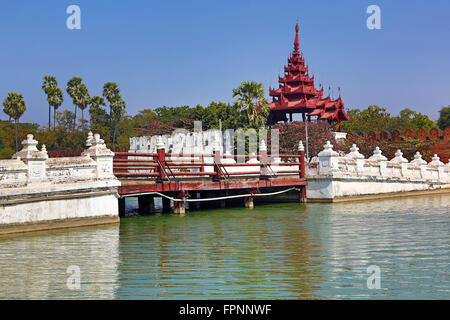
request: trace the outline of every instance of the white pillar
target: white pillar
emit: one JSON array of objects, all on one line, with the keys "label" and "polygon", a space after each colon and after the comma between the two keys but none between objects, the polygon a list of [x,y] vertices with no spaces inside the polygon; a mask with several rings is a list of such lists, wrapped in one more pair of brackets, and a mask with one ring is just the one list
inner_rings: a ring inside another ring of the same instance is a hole
[{"label": "white pillar", "polygon": [[37,148],[38,141],[34,139],[32,134],[28,134],[27,139],[22,141],[23,146],[22,150],[14,154],[12,158],[16,159],[20,158],[27,166],[27,173],[28,183],[38,182],[41,183],[45,181],[46,175],[46,161],[48,158],[47,150],[44,144],[40,152]]},{"label": "white pillar", "polygon": [[95,134],[90,141],[91,146],[89,146],[84,152],[83,150],[82,156],[88,156],[92,158],[97,164],[96,173],[98,178],[111,177],[113,174],[113,162],[114,152],[107,148],[105,144],[103,139],[100,139],[100,134]]}]

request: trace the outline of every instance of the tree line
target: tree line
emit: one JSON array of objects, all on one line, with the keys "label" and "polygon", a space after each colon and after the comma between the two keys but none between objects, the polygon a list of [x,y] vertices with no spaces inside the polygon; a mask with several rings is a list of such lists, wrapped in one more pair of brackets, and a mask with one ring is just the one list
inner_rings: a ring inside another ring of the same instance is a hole
[{"label": "tree line", "polygon": [[[88,88],[80,77],[73,77],[67,82],[65,90],[73,104],[74,110],[59,110],[64,101],[64,93],[54,76],[44,76],[42,83],[42,88],[48,104],[48,126],[43,126],[33,123],[18,123],[26,108],[23,96],[19,93],[9,93],[3,102],[4,111],[9,117],[9,121],[0,121],[0,158],[9,158],[19,147],[19,141],[25,137],[27,133],[33,133],[42,144],[46,144],[48,150],[79,150],[84,148],[87,131],[99,133],[109,146],[116,147],[128,146],[130,137],[142,135],[152,135],[169,134],[177,128],[193,130],[195,121],[201,121],[203,131],[213,128],[234,129],[258,129],[266,125],[270,110],[267,104],[262,84],[251,81],[245,81],[232,91],[233,103],[214,101],[205,106],[198,105],[194,107],[186,106],[172,107],[164,106],[153,109],[149,108],[142,109],[135,115],[126,114],[126,104],[121,95],[118,85],[114,82],[108,82],[103,85],[101,96],[90,96]],[[349,132],[387,131],[425,128],[429,129],[438,126],[442,129],[450,125],[450,106],[441,108],[438,122],[431,121],[428,116],[407,108],[402,110],[398,116],[392,116],[387,110],[374,104],[364,109],[347,109],[351,120],[342,122],[342,131]],[[283,132],[280,142],[283,150],[295,150],[295,144],[302,138],[303,126],[299,124],[279,124],[275,126]],[[323,140],[332,138],[330,125],[311,124],[309,129],[310,145],[317,145],[321,149]],[[84,112],[88,108],[89,120],[85,119]],[[81,112],[81,120],[79,117],[78,108]]]},{"label": "tree line", "polygon": [[[72,101],[74,108],[73,113],[66,110],[62,112],[57,111],[64,101],[64,97],[63,90],[58,87],[58,82],[55,76],[47,75],[43,77],[41,88],[45,94],[48,105],[48,117],[47,136],[41,132],[45,141],[52,135],[50,131],[57,132],[57,124],[63,128],[66,134],[70,132],[75,134],[81,131],[84,135],[90,126],[95,125],[99,122],[106,123],[108,129],[102,131],[114,145],[116,138],[117,125],[121,120],[125,114],[126,104],[121,95],[117,83],[113,82],[108,82],[103,85],[102,96],[90,96],[88,88],[83,82],[82,77],[73,77],[66,83],[66,92]],[[26,110],[26,104],[22,94],[14,92],[10,92],[3,102],[4,112],[9,116],[10,120],[14,119],[15,129],[14,140],[15,150],[17,151],[19,147],[18,143],[19,131],[19,121]],[[89,121],[85,120],[84,115],[84,111],[88,106],[91,116]],[[77,118],[77,109],[81,109],[81,120]],[[108,103],[109,109],[109,114],[103,107],[107,106],[105,99]],[[53,129],[52,126],[52,107],[53,109]],[[43,131],[44,127],[37,129]]]},{"label": "tree line", "polygon": [[[238,88],[233,89],[232,94],[235,99],[233,103],[213,102],[204,107],[200,105],[193,107],[186,106],[176,107],[163,106],[155,109],[145,108],[133,116],[126,114],[126,104],[121,95],[118,85],[114,82],[108,82],[103,85],[102,96],[90,96],[88,88],[80,77],[73,77],[67,82],[66,91],[74,107],[73,111],[67,110],[58,111],[64,101],[64,91],[58,87],[58,82],[55,76],[44,76],[42,83],[42,88],[48,104],[48,123],[45,127],[37,124],[20,124],[19,120],[26,110],[26,103],[21,93],[9,93],[7,98],[3,102],[4,112],[10,117],[10,121],[0,121],[0,157],[8,159],[19,147],[19,140],[24,138],[27,133],[33,133],[42,144],[46,144],[48,150],[75,150],[84,148],[87,130],[99,133],[105,141],[114,147],[128,146],[130,137],[144,134],[149,135],[170,133],[177,128],[193,129],[195,121],[202,121],[203,129],[207,130],[211,128],[258,128],[266,124],[269,113],[269,109],[262,84],[251,81],[243,81]],[[87,108],[89,112],[89,120],[85,120],[84,113]],[[11,131],[12,118],[14,122],[14,132]],[[81,120],[78,116],[78,108],[81,112]]]},{"label": "tree line", "polygon": [[384,108],[377,105],[372,105],[364,109],[348,109],[347,112],[350,120],[342,122],[341,126],[341,130],[345,132],[366,132],[375,131],[379,132],[384,131],[405,130],[410,129],[416,130],[421,128],[428,129],[435,127],[441,128],[442,130],[450,125],[450,106],[441,108],[440,112],[440,116],[437,122],[433,121],[427,115],[412,110],[408,108],[401,110],[397,116],[393,116]]}]

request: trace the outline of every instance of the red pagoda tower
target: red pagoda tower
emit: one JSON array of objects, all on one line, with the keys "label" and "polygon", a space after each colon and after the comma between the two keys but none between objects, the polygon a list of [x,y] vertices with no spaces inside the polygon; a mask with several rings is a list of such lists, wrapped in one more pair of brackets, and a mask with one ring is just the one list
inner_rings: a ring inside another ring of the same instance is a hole
[{"label": "red pagoda tower", "polygon": [[272,125],[280,121],[288,121],[287,114],[291,122],[293,113],[301,113],[304,121],[308,118],[309,122],[312,116],[316,116],[318,120],[325,120],[329,122],[336,121],[340,122],[349,119],[344,110],[344,104],[340,96],[337,100],[331,100],[330,95],[323,99],[323,88],[316,90],[314,83],[314,77],[308,76],[308,66],[305,66],[305,60],[299,49],[299,26],[297,23],[295,27],[296,33],[294,43],[294,49],[291,55],[288,59],[288,65],[284,67],[284,77],[278,77],[279,88],[275,89],[269,88],[269,94],[273,99],[269,105],[270,109],[269,124]]}]

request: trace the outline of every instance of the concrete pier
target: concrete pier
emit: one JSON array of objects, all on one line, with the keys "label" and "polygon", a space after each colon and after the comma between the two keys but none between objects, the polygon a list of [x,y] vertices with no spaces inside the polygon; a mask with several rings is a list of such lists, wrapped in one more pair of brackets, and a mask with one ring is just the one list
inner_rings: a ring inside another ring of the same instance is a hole
[{"label": "concrete pier", "polygon": [[138,199],[139,213],[142,215],[149,215],[153,213],[154,213],[155,209],[154,202],[154,197],[151,195],[142,195],[138,197]]},{"label": "concrete pier", "polygon": [[252,209],[254,208],[254,201],[253,197],[245,197],[244,200],[245,204],[245,208]]}]

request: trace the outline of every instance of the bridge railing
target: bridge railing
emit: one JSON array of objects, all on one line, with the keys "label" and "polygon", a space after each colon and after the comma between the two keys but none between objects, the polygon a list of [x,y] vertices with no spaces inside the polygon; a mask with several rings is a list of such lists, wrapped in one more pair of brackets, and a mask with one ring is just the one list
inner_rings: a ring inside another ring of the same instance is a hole
[{"label": "bridge railing", "polygon": [[[220,151],[216,151],[212,154],[184,154],[166,153],[165,149],[161,148],[155,153],[115,152],[113,167],[114,175],[121,179],[153,179],[157,182],[180,178],[203,178],[208,177],[213,179],[213,181],[235,177],[258,177],[262,179],[275,178],[281,176],[292,175],[301,178],[305,178],[305,168],[304,151],[299,149],[299,154],[282,154],[274,156],[268,155],[266,151],[262,151],[257,155],[222,155]],[[290,159],[290,162],[282,162],[282,159]],[[237,160],[243,160],[239,164]]]}]

